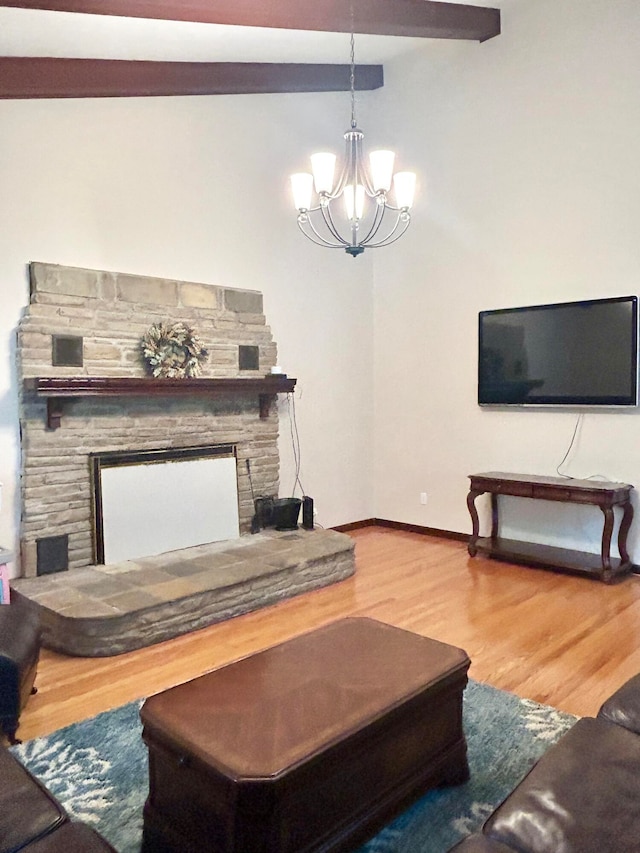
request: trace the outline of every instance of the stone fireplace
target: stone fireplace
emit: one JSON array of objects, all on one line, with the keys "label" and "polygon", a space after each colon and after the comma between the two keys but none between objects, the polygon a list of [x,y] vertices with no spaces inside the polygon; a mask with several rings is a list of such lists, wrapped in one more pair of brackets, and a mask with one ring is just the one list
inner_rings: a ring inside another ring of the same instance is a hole
[{"label": "stone fireplace", "polygon": [[[18,352],[22,454],[22,514],[21,549],[23,578],[13,583],[14,589],[41,609],[47,644],[65,653],[94,655],[111,654],[145,645],[349,576],[354,570],[352,540],[332,530],[250,536],[255,495],[278,495],[279,477],[277,394],[292,392],[296,381],[271,371],[276,364],[276,345],[266,324],[260,292],[34,262],[30,266],[30,301],[18,328]],[[194,330],[209,355],[198,378],[152,378],[142,356],[141,339],[156,323],[183,323]],[[120,540],[153,522],[162,528],[187,527],[198,513],[207,525],[230,508],[235,518],[221,535],[196,533],[193,541],[140,550],[119,551]],[[125,478],[119,485],[121,497],[108,497],[103,486],[114,468],[158,463],[164,454],[170,468],[176,459],[202,459],[204,492],[190,469],[185,482]],[[211,489],[213,474],[204,464],[219,455],[225,461],[226,498]],[[107,500],[118,521],[105,524],[104,511]],[[229,529],[240,535],[237,544],[226,542]]]},{"label": "stone fireplace", "polygon": [[[249,464],[255,494],[278,494],[278,414],[260,418],[257,391],[216,391],[200,395],[201,380],[264,379],[276,363],[276,347],[263,313],[262,295],[257,292],[123,274],[31,263],[31,299],[19,327],[18,350],[22,392],[21,410],[23,523],[21,541],[23,576],[30,577],[49,572],[51,559],[62,568],[74,569],[96,563],[96,552],[91,457],[96,454],[227,445],[234,445],[237,462],[237,494],[240,533],[248,533],[254,511],[246,460]],[[178,397],[172,394],[177,380],[163,380],[164,387],[141,388],[138,394],[118,394],[98,395],[89,380],[143,379],[147,374],[139,342],[152,323],[182,321],[195,329],[210,355],[198,380],[187,380]],[[78,342],[79,364],[67,365],[55,354],[61,340]],[[37,380],[73,380],[78,396],[53,397],[45,394],[58,389]],[[240,368],[240,348],[254,347],[258,355],[252,369]],[[56,411],[53,400],[64,404]]]}]

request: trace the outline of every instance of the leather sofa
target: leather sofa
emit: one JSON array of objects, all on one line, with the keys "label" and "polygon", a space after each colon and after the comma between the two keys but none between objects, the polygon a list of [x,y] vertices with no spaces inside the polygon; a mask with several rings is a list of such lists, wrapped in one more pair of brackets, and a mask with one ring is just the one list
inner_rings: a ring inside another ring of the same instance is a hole
[{"label": "leather sofa", "polygon": [[0,746],[0,853],[17,853],[22,850],[28,853],[116,853],[113,847],[86,824],[71,822],[63,807],[43,785],[5,748]]},{"label": "leather sofa", "polygon": [[0,735],[4,735],[11,744],[20,743],[16,736],[20,713],[31,694],[36,692],[34,684],[41,645],[41,633],[37,612],[23,605],[20,598],[14,598],[10,604],[0,604]]},{"label": "leather sofa", "polygon": [[628,681],[603,704],[596,718],[581,718],[533,767],[524,779],[486,821],[480,831],[457,844],[450,853],[596,853],[638,853],[640,849],[640,673]]}]

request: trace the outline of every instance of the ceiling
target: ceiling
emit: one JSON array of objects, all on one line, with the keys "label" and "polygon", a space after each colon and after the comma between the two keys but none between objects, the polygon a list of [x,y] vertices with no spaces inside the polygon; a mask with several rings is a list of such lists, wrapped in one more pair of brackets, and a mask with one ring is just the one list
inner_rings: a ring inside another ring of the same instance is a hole
[{"label": "ceiling", "polygon": [[426,44],[433,38],[462,38],[481,42],[500,33],[500,13],[489,0],[477,0],[473,6],[434,0],[353,0],[353,19],[347,0],[280,0],[276,3],[263,0],[175,0],[25,0],[7,3],[0,1],[0,98],[65,97],[235,93],[275,91],[341,91],[349,88],[349,35],[353,21],[358,66],[367,65],[357,76],[357,88],[376,88],[383,84],[382,63]]}]

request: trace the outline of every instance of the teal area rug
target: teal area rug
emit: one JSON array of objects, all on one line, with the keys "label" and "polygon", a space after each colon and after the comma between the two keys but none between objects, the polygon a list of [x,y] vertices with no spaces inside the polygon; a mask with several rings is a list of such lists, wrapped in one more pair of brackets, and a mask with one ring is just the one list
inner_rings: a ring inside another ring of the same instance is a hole
[{"label": "teal area rug", "polygon": [[[464,785],[431,791],[359,849],[358,853],[445,853],[461,838],[474,831],[526,773],[534,762],[575,722],[574,717],[471,680],[465,692],[464,707],[464,727],[468,745],[471,780]],[[89,823],[107,838],[120,853],[139,853],[142,830],[142,809],[147,792],[148,781],[146,748],[142,742],[138,703],[133,703],[12,748],[13,752],[59,799],[72,817]]]}]

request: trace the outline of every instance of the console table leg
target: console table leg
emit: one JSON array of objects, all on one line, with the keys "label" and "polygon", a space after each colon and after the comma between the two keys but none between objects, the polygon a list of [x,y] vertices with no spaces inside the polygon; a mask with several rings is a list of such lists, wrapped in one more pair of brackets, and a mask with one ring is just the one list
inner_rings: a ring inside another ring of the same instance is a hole
[{"label": "console table leg", "polygon": [[627,549],[627,536],[633,519],[634,513],[633,506],[629,500],[623,506],[623,515],[620,526],[618,536],[618,546],[622,565],[630,564],[630,558]]},{"label": "console table leg", "polygon": [[498,501],[498,495],[495,493],[491,493],[491,509],[492,517],[491,538],[493,542],[498,538],[499,524]]},{"label": "console table leg", "polygon": [[476,543],[479,537],[479,518],[475,504],[476,499],[482,492],[471,490],[467,496],[467,505],[472,521],[472,533],[468,545],[468,552],[471,557],[475,556],[477,552]]},{"label": "console table leg", "polygon": [[604,522],[601,553],[602,561],[602,577],[608,583],[611,579],[611,572],[610,549],[614,520],[613,507],[601,507],[604,517]]}]

